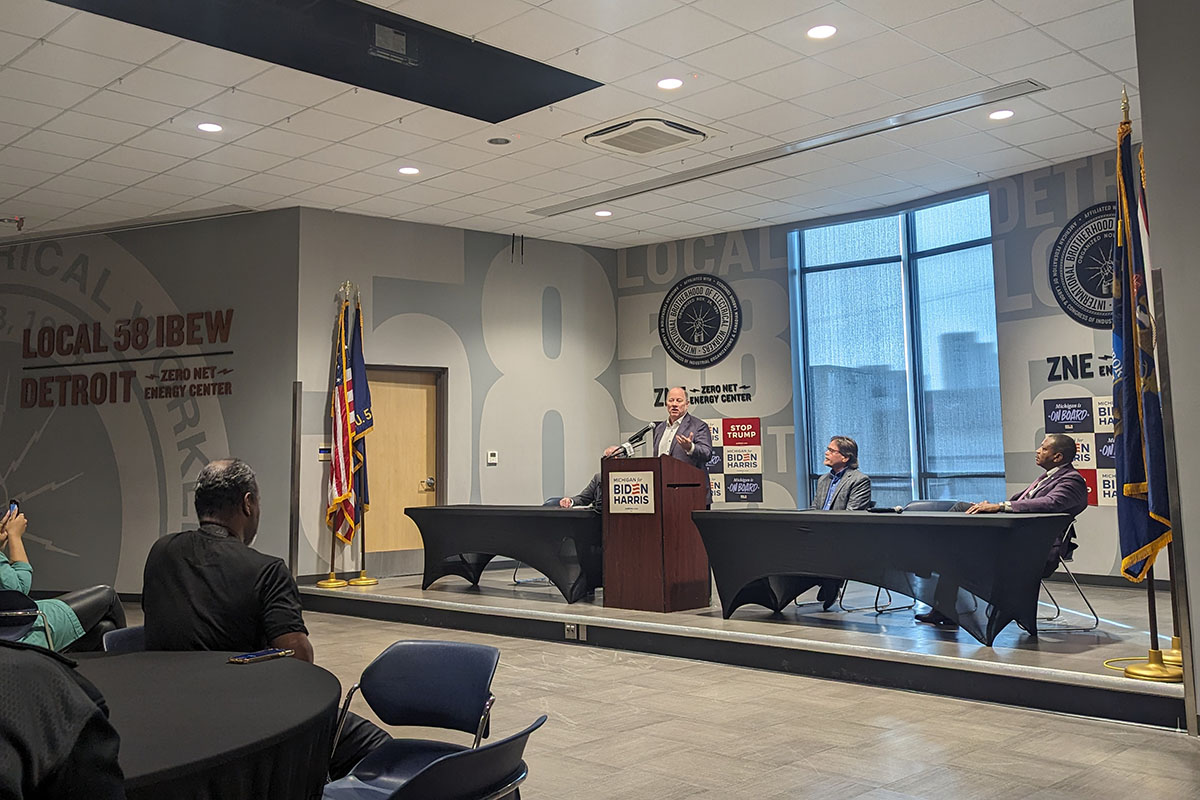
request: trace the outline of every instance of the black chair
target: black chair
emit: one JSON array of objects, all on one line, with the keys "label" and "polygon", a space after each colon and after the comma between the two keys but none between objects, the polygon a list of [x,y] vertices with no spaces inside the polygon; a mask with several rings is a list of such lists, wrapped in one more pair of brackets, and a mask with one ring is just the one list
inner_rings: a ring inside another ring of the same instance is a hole
[{"label": "black chair", "polygon": [[1047,626],[1039,626],[1040,630],[1059,632],[1088,632],[1098,628],[1100,620],[1096,611],[1084,593],[1079,583],[1069,568],[1068,563],[1073,560],[1073,553],[1077,548],[1073,524],[1053,546],[1044,571],[1041,585],[1055,608],[1054,615],[1039,617],[1039,621],[1052,622],[1062,618],[1061,606],[1051,592],[1045,581],[1061,566],[1090,612],[1094,622],[1088,626],[1059,625]]},{"label": "black chair", "polygon": [[[490,646],[450,641],[400,641],[391,645],[365,668],[358,682],[349,690],[340,713],[334,741],[339,740],[353,694],[360,690],[368,705],[386,725],[440,728],[474,734],[473,750],[488,733],[490,712],[494,699],[489,688],[499,659],[499,650]],[[360,789],[365,790],[363,783],[375,786],[376,798],[382,789],[393,790],[440,757],[469,748],[462,745],[434,740],[395,739],[373,751],[352,769],[348,777],[354,777]]]},{"label": "black chair", "polygon": [[120,628],[106,632],[103,636],[102,644],[104,653],[116,654],[145,651],[145,626],[131,626],[124,628]]},{"label": "black chair", "polygon": [[51,630],[45,614],[37,605],[35,601],[19,590],[0,590],[0,638],[11,641],[17,641],[34,629],[40,618],[49,649],[54,650]]},{"label": "black chair", "polygon": [[[910,610],[915,607],[915,602],[901,606],[892,606],[893,599],[890,590],[877,587],[877,590],[873,606],[853,607],[847,608],[843,601],[846,587],[844,585],[838,599],[839,605],[843,611],[863,611],[872,609],[878,614],[904,610]],[[906,512],[942,512],[958,510],[965,510],[968,505],[955,500],[914,500],[905,505],[902,510]],[[880,605],[881,597],[886,593],[886,602]]]},{"label": "black chair", "polygon": [[387,773],[375,770],[375,752],[357,766],[350,776],[328,784],[324,788],[322,800],[501,800],[505,798],[520,799],[519,785],[528,777],[528,768],[522,757],[530,735],[546,722],[547,717],[543,715],[525,730],[496,742],[469,749],[465,748],[443,754],[429,760],[416,752],[407,764],[389,763]]}]

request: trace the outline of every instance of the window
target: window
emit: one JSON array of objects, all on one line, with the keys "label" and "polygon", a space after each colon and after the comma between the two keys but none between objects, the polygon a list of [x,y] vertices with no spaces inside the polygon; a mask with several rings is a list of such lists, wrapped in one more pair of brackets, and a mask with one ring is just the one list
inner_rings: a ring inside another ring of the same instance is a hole
[{"label": "window", "polygon": [[797,231],[789,240],[795,356],[797,445],[801,467],[798,479],[811,487],[824,471],[824,449],[832,435],[849,435],[859,442],[861,468],[872,477],[873,497],[879,505],[902,505],[914,498],[977,500],[1003,496],[1004,482],[988,196],[979,195],[901,214]]}]

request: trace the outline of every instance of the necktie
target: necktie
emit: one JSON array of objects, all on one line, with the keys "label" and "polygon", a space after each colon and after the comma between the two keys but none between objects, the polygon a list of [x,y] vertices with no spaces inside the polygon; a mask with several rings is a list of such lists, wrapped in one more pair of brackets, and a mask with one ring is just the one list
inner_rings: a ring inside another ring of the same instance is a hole
[{"label": "necktie", "polygon": [[1018,499],[1026,499],[1031,497],[1036,489],[1046,477],[1046,472],[1043,475],[1038,477],[1020,496]]}]

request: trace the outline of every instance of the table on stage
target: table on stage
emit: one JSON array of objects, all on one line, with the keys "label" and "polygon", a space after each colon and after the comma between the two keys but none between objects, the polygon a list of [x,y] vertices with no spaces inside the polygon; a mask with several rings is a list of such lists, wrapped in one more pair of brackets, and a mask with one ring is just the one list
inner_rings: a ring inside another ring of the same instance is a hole
[{"label": "table on stage", "polygon": [[225,663],[232,652],[139,652],[78,660],[78,671],[103,693],[109,709],[109,719],[120,736],[120,760],[128,799],[171,798],[175,800],[275,798],[290,800],[319,797],[326,775],[340,688],[337,678],[323,669],[290,657],[243,665]]},{"label": "table on stage", "polygon": [[963,629],[987,646],[1010,621],[1016,621],[1036,636],[1038,595],[1043,568],[1054,539],[1071,525],[1072,517],[1065,514],[1003,514],[969,515],[945,512],[878,514],[859,511],[781,511],[729,510],[692,513],[707,550],[726,619],[740,606],[752,602],[779,612],[800,593],[816,584],[814,576],[856,580],[910,596],[957,620]]},{"label": "table on stage", "polygon": [[477,585],[485,567],[497,555],[513,558],[541,572],[557,587],[568,603],[573,603],[602,585],[603,561],[601,515],[590,508],[564,509],[558,507],[521,506],[455,505],[405,508],[405,512],[417,524],[424,543],[424,569],[422,589],[427,588],[442,576],[457,575]]}]

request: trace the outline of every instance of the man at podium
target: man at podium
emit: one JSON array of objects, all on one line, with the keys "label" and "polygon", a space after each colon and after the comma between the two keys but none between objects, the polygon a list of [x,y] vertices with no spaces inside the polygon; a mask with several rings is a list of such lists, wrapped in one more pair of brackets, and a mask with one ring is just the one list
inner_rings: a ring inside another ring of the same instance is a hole
[{"label": "man at podium", "polygon": [[[654,430],[652,456],[668,455],[703,469],[712,455],[711,435],[707,423],[687,413],[689,402],[686,391],[683,387],[673,387],[667,392],[666,403],[669,419],[655,423]],[[616,446],[605,449],[605,456],[610,456],[621,448]],[[711,486],[707,496],[707,503],[711,505]]]}]

